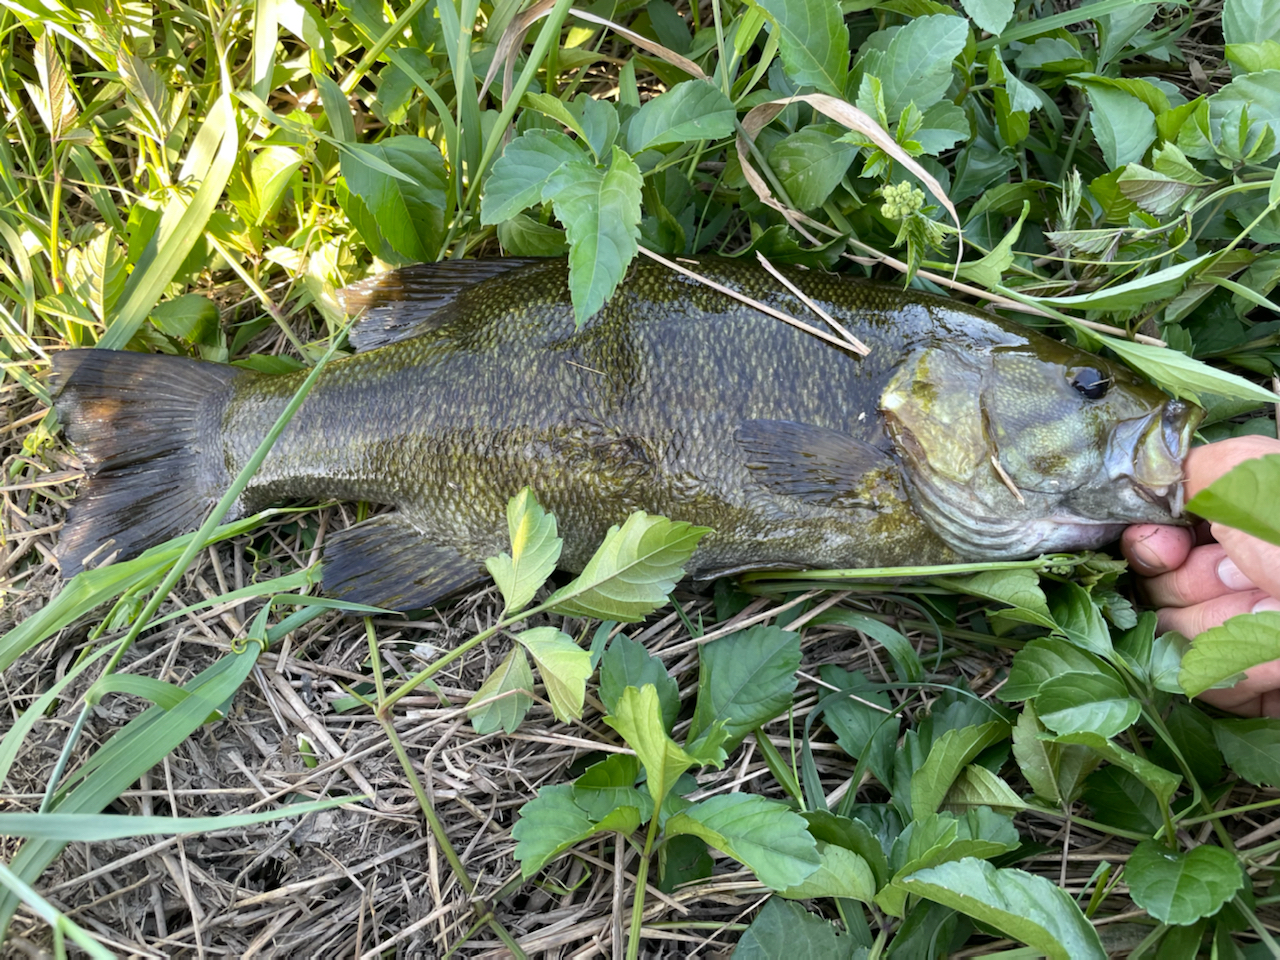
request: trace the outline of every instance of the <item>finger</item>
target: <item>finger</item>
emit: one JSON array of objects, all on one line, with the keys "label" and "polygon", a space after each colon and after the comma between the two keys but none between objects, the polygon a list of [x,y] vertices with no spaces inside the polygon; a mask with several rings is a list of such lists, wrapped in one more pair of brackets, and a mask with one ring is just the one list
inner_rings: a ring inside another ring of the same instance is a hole
[{"label": "finger", "polygon": [[1268,543],[1243,532],[1220,524],[1214,524],[1211,531],[1244,575],[1258,587],[1280,598],[1280,546]]},{"label": "finger", "polygon": [[1190,498],[1243,461],[1280,452],[1280,440],[1258,436],[1247,436],[1228,439],[1192,449],[1187,456],[1185,465],[1186,487],[1186,498]]},{"label": "finger", "polygon": [[1280,661],[1272,661],[1257,666],[1246,671],[1246,679],[1231,688],[1205,691],[1199,698],[1223,710],[1251,717],[1280,716]]},{"label": "finger", "polygon": [[1225,548],[1219,543],[1193,548],[1183,564],[1169,572],[1150,578],[1142,586],[1148,601],[1156,607],[1188,607],[1232,592],[1260,590],[1227,556]]},{"label": "finger", "polygon": [[1121,539],[1122,552],[1137,572],[1145,576],[1154,576],[1177,568],[1185,561],[1192,547],[1191,531],[1186,528],[1145,524],[1128,527],[1124,532]]},{"label": "finger", "polygon": [[1265,610],[1280,611],[1280,601],[1259,590],[1230,593],[1186,607],[1163,607],[1157,611],[1158,629],[1164,631],[1175,630],[1187,637],[1195,637],[1206,630],[1219,626],[1232,617]]}]

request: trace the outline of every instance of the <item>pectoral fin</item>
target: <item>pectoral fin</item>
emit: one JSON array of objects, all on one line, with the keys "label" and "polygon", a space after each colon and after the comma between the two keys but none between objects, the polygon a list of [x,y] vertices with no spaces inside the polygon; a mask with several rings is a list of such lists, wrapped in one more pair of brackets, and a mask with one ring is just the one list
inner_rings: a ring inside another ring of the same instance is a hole
[{"label": "pectoral fin", "polygon": [[326,592],[334,598],[401,611],[423,609],[452,593],[482,581],[486,577],[481,564],[464,557],[454,549],[432,544],[405,518],[397,514],[387,514],[366,521],[332,536],[325,545],[323,578]]},{"label": "pectoral fin", "polygon": [[875,476],[895,466],[891,455],[884,450],[843,433],[823,427],[790,421],[757,419],[746,421],[737,428],[736,440],[756,481],[777,493],[819,504],[851,506],[857,505],[874,506]]}]

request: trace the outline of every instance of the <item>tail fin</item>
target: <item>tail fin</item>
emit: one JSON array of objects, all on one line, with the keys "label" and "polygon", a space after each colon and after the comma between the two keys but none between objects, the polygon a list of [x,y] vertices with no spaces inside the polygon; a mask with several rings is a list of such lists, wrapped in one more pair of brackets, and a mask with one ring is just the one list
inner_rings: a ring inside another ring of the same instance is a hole
[{"label": "tail fin", "polygon": [[66,434],[79,453],[88,475],[71,507],[56,552],[64,578],[80,572],[90,555],[102,559],[116,550],[125,559],[174,536],[194,530],[230,483],[221,440],[221,421],[233,380],[245,373],[237,368],[176,357],[94,349],[64,351],[53,358],[55,406]]}]

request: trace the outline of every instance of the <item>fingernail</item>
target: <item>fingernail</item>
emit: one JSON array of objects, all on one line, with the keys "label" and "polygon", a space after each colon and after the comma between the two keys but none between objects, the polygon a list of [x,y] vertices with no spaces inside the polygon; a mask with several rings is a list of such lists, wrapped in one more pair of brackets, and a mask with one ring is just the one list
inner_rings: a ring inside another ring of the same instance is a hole
[{"label": "fingernail", "polygon": [[1156,552],[1143,541],[1136,541],[1130,547],[1131,558],[1141,565],[1151,569],[1158,570],[1163,568],[1164,564]]},{"label": "fingernail", "polygon": [[1217,567],[1217,574],[1221,582],[1230,589],[1237,590],[1256,589],[1255,585],[1238,567],[1233,560],[1228,557],[1220,561]]},{"label": "fingernail", "polygon": [[1266,598],[1255,603],[1251,609],[1251,613],[1272,612],[1280,612],[1280,599],[1270,598]]}]

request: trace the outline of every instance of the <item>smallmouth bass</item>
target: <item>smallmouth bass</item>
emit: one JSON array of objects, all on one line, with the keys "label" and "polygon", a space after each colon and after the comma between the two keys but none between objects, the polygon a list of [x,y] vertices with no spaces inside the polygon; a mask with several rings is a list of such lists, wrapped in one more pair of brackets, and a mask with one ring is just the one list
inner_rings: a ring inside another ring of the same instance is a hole
[{"label": "smallmouth bass", "polygon": [[[579,572],[609,528],[639,509],[711,528],[686,570],[702,578],[764,568],[899,566],[1006,559],[1101,546],[1133,522],[1170,522],[1181,514],[1181,466],[1202,411],[1168,397],[1125,367],[946,298],[816,272],[792,271],[789,278],[872,348],[862,359],[658,265],[638,262],[612,299],[580,330],[575,330],[564,260],[505,259],[427,264],[393,271],[343,291],[350,312],[367,311],[350,333],[356,353],[329,364],[232,511],[234,517],[283,499],[356,498],[397,508],[327,538],[324,572],[327,593],[404,611],[418,609],[485,578],[482,560],[507,549],[505,503],[526,485],[557,518],[564,543],[561,567]],[[56,549],[65,577],[77,573],[91,556],[130,556],[199,525],[293,395],[306,373],[273,376],[176,357],[75,349],[54,357],[57,411],[88,472]],[[781,310],[803,318],[809,309],[755,264],[703,257],[698,272]]]}]

